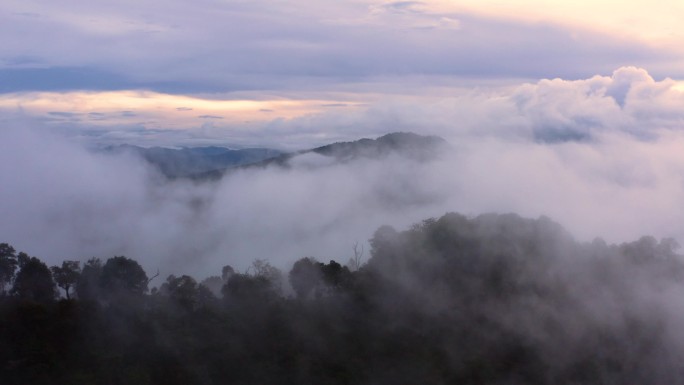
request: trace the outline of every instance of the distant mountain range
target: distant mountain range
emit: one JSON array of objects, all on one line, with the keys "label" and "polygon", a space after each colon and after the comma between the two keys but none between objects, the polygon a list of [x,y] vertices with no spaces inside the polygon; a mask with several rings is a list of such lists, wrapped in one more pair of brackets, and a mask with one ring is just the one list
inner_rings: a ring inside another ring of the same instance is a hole
[{"label": "distant mountain range", "polygon": [[350,142],[339,142],[307,150],[286,154],[261,162],[268,164],[277,163],[285,166],[292,159],[302,155],[312,153],[332,158],[339,162],[346,162],[362,158],[379,159],[394,154],[420,161],[424,161],[432,159],[437,155],[439,150],[449,145],[444,139],[436,136],[424,136],[413,133],[399,132],[384,135],[374,140],[366,138]]},{"label": "distant mountain range", "polygon": [[168,178],[192,178],[196,175],[215,170],[221,170],[248,164],[255,163],[282,155],[282,151],[266,148],[252,148],[236,150],[222,147],[202,147],[174,149],[158,147],[146,148],[129,145],[120,145],[106,148],[105,151],[111,153],[121,153],[125,152],[132,153],[141,157],[156,167]]},{"label": "distant mountain range", "polygon": [[108,147],[105,151],[112,153],[130,152],[138,155],[157,167],[168,178],[189,178],[198,180],[218,179],[230,170],[238,168],[251,168],[272,166],[288,168],[301,157],[319,155],[330,159],[332,163],[344,163],[363,158],[370,159],[381,159],[393,154],[418,161],[427,161],[436,157],[442,149],[448,147],[448,143],[442,138],[435,136],[424,136],[412,133],[398,132],[384,135],[376,139],[362,139],[350,142],[338,142],[316,148],[289,153],[267,148],[257,148],[234,150],[222,147],[203,147],[175,149],[156,147],[148,148],[126,145]]}]

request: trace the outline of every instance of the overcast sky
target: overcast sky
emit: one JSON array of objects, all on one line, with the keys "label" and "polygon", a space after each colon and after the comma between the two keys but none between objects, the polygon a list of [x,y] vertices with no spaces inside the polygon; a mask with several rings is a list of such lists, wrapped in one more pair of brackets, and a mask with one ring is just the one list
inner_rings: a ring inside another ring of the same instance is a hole
[{"label": "overcast sky", "polygon": [[542,79],[587,80],[596,76],[611,77],[614,71],[628,66],[641,69],[657,82],[684,78],[684,4],[679,1],[563,1],[525,0],[506,2],[484,0],[420,1],[323,0],[310,3],[297,0],[165,1],[132,1],[100,2],[29,0],[4,0],[0,5],[0,120],[27,119],[91,144],[114,143],[168,146],[218,144],[238,146],[260,145],[292,149],[381,134],[399,128],[453,137],[452,127],[430,125],[421,119],[405,120],[406,105],[425,112],[457,98],[496,103],[537,86]]}]

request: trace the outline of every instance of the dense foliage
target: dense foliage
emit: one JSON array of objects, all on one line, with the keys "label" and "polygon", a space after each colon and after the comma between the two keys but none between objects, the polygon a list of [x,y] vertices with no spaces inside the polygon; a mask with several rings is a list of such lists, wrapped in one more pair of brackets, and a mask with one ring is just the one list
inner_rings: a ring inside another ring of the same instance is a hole
[{"label": "dense foliage", "polygon": [[81,263],[72,260],[51,268],[4,243],[0,245],[0,384],[36,384],[564,384],[683,383],[684,365],[680,361],[684,343],[675,323],[684,320],[684,313],[674,301],[683,291],[684,267],[674,241],[645,238],[618,246],[598,240],[587,244],[575,242],[560,226],[547,219],[529,220],[513,215],[485,215],[470,219],[458,214],[448,214],[438,219],[429,219],[403,232],[384,225],[373,234],[369,261],[359,267],[359,254],[349,266],[302,257],[285,275],[265,261],[258,261],[244,274],[226,266],[220,276],[210,277],[199,283],[192,277],[170,275],[158,289],[147,290],[151,280],[136,261],[123,257]]}]

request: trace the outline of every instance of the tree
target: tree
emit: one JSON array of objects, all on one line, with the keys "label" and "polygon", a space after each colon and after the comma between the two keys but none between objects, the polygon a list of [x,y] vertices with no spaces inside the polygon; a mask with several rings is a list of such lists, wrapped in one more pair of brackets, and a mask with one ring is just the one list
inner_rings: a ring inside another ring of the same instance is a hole
[{"label": "tree", "polygon": [[261,306],[269,302],[277,296],[270,281],[265,276],[257,276],[245,274],[233,274],[229,279],[222,289],[223,298],[226,303],[256,306]]},{"label": "tree", "polygon": [[217,297],[221,295],[221,290],[223,286],[226,282],[221,277],[217,276],[211,276],[201,281],[200,286],[205,288],[210,291],[213,295]]},{"label": "tree", "polygon": [[112,298],[122,296],[142,296],[148,289],[148,277],[138,262],[123,256],[117,256],[107,260],[102,269],[99,283],[105,297]]},{"label": "tree", "polygon": [[392,226],[383,225],[375,231],[374,235],[369,241],[371,248],[370,253],[373,259],[384,259],[386,258],[399,248],[400,239],[400,235]]},{"label": "tree", "polygon": [[[264,260],[256,259],[245,274],[232,273],[228,275],[228,279],[221,292],[226,303],[262,305],[270,302],[281,294],[282,282],[282,274],[280,270],[274,267]],[[227,271],[224,266],[224,273]]]},{"label": "tree", "polygon": [[261,259],[256,259],[248,270],[252,276],[259,278],[263,278],[270,283],[272,288],[275,293],[280,294],[282,290],[282,282],[283,280],[281,271],[266,261]]},{"label": "tree", "polygon": [[225,284],[228,280],[235,272],[233,268],[229,265],[227,265],[222,268],[222,277],[221,277]]},{"label": "tree", "polygon": [[303,299],[308,298],[309,294],[318,286],[320,285],[322,278],[322,273],[318,262],[316,262],[313,258],[305,257],[295,262],[295,263],[289,273],[289,281],[298,298]]},{"label": "tree", "polygon": [[0,246],[0,295],[4,295],[6,286],[10,284],[14,276],[18,263],[15,249],[7,243],[2,243]]},{"label": "tree", "polygon": [[95,300],[99,298],[100,294],[100,279],[102,272],[102,263],[100,259],[96,258],[91,258],[85,263],[81,272],[77,280],[75,290],[79,299],[84,300]]},{"label": "tree", "polygon": [[362,259],[364,252],[364,248],[362,244],[359,249],[359,244],[360,243],[356,242],[353,247],[354,256],[350,258],[347,264],[348,269],[353,272],[359,270],[362,264]]},{"label": "tree", "polygon": [[160,288],[160,292],[164,295],[168,296],[171,300],[188,310],[193,310],[198,302],[199,291],[198,284],[192,277],[185,275],[178,277],[171,274]]},{"label": "tree", "polygon": [[44,303],[53,301],[56,297],[56,287],[50,269],[41,261],[35,257],[29,257],[26,253],[21,253],[17,256],[20,268],[14,281],[12,292],[20,298]]},{"label": "tree", "polygon": [[77,282],[79,278],[81,272],[80,263],[79,261],[63,261],[62,266],[53,266],[51,270],[55,281],[59,287],[65,290],[67,300],[71,299],[69,291]]},{"label": "tree", "polygon": [[327,265],[320,264],[320,268],[321,272],[323,281],[330,290],[334,290],[348,285],[351,278],[351,273],[348,267],[344,266],[344,267],[332,259]]}]

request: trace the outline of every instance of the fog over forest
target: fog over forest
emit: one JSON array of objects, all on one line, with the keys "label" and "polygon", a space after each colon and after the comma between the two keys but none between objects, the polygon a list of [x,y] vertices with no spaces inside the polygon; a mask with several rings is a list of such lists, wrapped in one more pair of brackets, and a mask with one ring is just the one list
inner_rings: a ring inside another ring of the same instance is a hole
[{"label": "fog over forest", "polygon": [[[563,225],[580,241],[601,237],[612,243],[633,240],[645,234],[684,240],[684,214],[677,207],[684,189],[683,134],[667,127],[667,113],[656,120],[646,113],[656,107],[642,102],[645,92],[679,104],[667,82],[655,82],[638,69],[623,69],[608,77],[575,82],[551,81],[521,87],[505,100],[493,95],[481,101],[485,111],[451,113],[455,118],[449,131],[436,122],[432,131],[446,138],[451,146],[431,161],[419,162],[396,154],[379,160],[363,158],[339,164],[314,153],[290,159],[291,168],[248,168],[230,173],[215,183],[199,183],[181,179],[168,182],[146,163],[132,156],[115,156],[86,150],[83,145],[53,133],[38,122],[27,119],[8,120],[0,134],[0,173],[2,177],[0,234],[9,242],[54,264],[61,260],[124,255],[140,260],[146,269],[208,275],[228,263],[242,270],[258,257],[283,266],[306,255],[347,260],[355,243],[364,243],[378,226],[388,223],[401,229],[419,220],[453,211],[473,216],[488,212],[514,212],[527,217],[549,216]],[[521,112],[495,122],[507,103],[514,103]],[[447,105],[415,106],[427,118],[418,128],[431,124],[429,112]],[[483,95],[470,96],[459,104],[475,103]],[[378,123],[365,119],[368,126],[377,130]],[[526,122],[510,123],[515,115]],[[408,128],[410,122],[403,121],[399,128]]]},{"label": "fog over forest", "polygon": [[[226,378],[245,384],[261,382],[395,384],[399,378],[438,383],[625,383],[626,379],[644,383],[679,383],[684,340],[677,327],[684,317],[680,302],[684,267],[677,242],[684,241],[684,213],[676,209],[684,192],[684,135],[675,128],[676,108],[652,100],[676,101],[677,91],[669,81],[656,82],[638,69],[622,69],[611,76],[572,82],[556,80],[521,86],[507,96],[473,96],[407,111],[399,103],[390,107],[425,117],[416,132],[434,134],[439,145],[420,147],[420,135],[379,133],[369,140],[299,152],[256,165],[232,168],[211,177],[168,178],[157,167],[130,151],[104,151],[28,117],[7,120],[0,134],[0,200],[2,247],[5,273],[0,309],[9,326],[0,335],[0,373],[15,383],[50,383],[58,378],[70,383],[224,383]],[[65,260],[79,260],[69,281],[74,298],[58,300],[54,279],[65,279]],[[460,103],[450,128],[426,117]],[[386,138],[408,138],[409,147],[387,151],[371,145]],[[349,117],[371,127],[374,106],[363,116]],[[468,102],[485,106],[464,122]],[[337,121],[334,114],[316,116],[309,124]],[[612,86],[626,75],[633,76],[621,92]],[[350,149],[355,156],[332,156],[335,148]],[[395,128],[408,132],[408,118]],[[356,252],[357,263],[342,267]]]},{"label": "fog over forest", "polygon": [[0,10],[0,385],[304,384],[349,385],[420,384],[512,385],[521,384],[684,384],[684,209],[684,8],[679,0],[652,1],[486,0],[318,0],[87,2],[75,0],[2,0]]},{"label": "fog over forest", "polygon": [[40,255],[52,264],[65,259],[86,259],[93,256],[124,255],[138,259],[146,269],[208,275],[227,263],[244,270],[257,257],[283,267],[304,255],[347,260],[355,243],[364,243],[378,226],[388,223],[400,229],[422,219],[454,211],[473,216],[489,212],[513,212],[528,217],[549,216],[567,228],[580,241],[601,237],[610,242],[624,242],[647,234],[684,240],[684,213],[677,208],[684,190],[684,135],[673,126],[681,117],[681,94],[669,80],[654,81],[644,70],[622,67],[611,76],[575,81],[542,81],[495,93],[475,91],[434,104],[372,106],[363,114],[349,116],[342,122],[335,111],[283,124],[313,126],[352,124],[359,135],[348,140],[361,139],[363,127],[379,136],[394,128],[409,132],[414,121],[416,132],[438,134],[451,144],[432,161],[420,162],[396,154],[379,160],[363,158],[339,164],[317,154],[308,154],[290,159],[291,168],[249,168],[229,173],[216,183],[199,183],[181,179],[168,182],[147,164],[132,156],[114,156],[86,150],[83,142],[66,139],[40,122],[26,117],[6,120],[0,134],[0,172],[3,188],[0,192],[0,208],[4,216],[0,229],[4,240],[31,254]]}]

